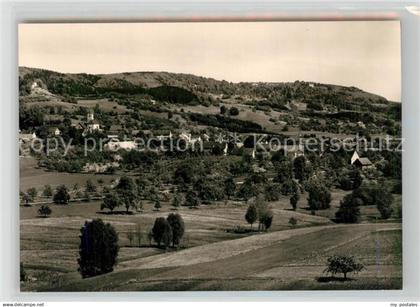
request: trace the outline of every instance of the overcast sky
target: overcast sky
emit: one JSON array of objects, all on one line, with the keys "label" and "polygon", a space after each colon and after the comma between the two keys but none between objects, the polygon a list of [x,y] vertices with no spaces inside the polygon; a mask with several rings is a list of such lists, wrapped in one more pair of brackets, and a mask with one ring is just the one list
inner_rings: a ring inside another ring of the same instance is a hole
[{"label": "overcast sky", "polygon": [[190,73],[234,82],[245,81],[261,81],[282,82],[300,80],[355,86],[367,91],[381,95],[391,100],[400,101],[401,83],[400,28],[398,21],[351,21],[347,22],[253,22],[171,23],[48,24],[24,24],[19,26],[19,66],[43,68],[63,72],[108,73],[134,71],[164,71]]}]

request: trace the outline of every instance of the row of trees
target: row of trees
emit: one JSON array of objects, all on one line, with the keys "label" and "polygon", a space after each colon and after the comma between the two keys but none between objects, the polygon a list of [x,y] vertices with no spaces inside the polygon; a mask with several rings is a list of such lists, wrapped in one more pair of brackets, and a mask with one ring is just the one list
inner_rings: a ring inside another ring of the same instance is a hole
[{"label": "row of trees", "polygon": [[[120,248],[118,234],[112,225],[108,223],[104,223],[101,219],[94,219],[91,221],[86,221],[80,232],[79,259],[78,257],[79,271],[83,278],[90,277],[111,272],[113,271],[114,266],[117,262],[118,253]],[[185,225],[181,216],[176,213],[170,213],[167,218],[161,217],[157,218],[151,231],[150,235],[160,248],[162,245],[166,248],[170,246],[174,247],[179,245],[185,232]]]},{"label": "row of trees", "polygon": [[344,197],[340,204],[340,208],[335,214],[337,222],[348,223],[357,223],[360,219],[360,206],[367,205],[376,206],[380,214],[382,219],[386,219],[390,218],[393,212],[392,204],[394,199],[393,196],[385,186],[381,184],[374,184],[370,185],[365,185],[360,187]]},{"label": "row of trees", "polygon": [[245,219],[251,226],[251,231],[254,223],[258,221],[258,231],[262,230],[267,231],[271,227],[273,219],[273,212],[265,201],[263,196],[259,194],[256,198],[254,202],[249,205],[245,215]]}]

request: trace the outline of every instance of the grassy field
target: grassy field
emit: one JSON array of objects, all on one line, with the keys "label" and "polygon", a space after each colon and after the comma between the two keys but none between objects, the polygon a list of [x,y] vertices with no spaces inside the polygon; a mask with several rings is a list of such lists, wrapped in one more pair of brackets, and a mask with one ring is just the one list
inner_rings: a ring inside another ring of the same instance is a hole
[{"label": "grassy field", "polygon": [[[64,274],[60,284],[52,287],[54,291],[103,291],[206,290],[274,290],[287,289],[292,290],[315,289],[401,289],[401,255],[395,252],[395,245],[401,235],[400,225],[387,223],[346,226],[323,226],[285,231],[281,231],[201,246],[178,252],[147,256],[138,256],[138,259],[121,263],[112,273],[83,280],[73,273]],[[351,251],[365,264],[365,269],[358,275],[346,282],[338,281],[320,282],[319,279],[326,276],[323,272],[327,256],[337,252],[344,253]]]},{"label": "grassy field", "polygon": [[[289,197],[282,197],[279,201],[270,203],[274,214],[273,225],[268,233],[236,233],[233,229],[250,227],[244,219],[247,203],[234,201],[203,205],[198,210],[181,207],[178,211],[185,221],[186,229],[181,248],[177,251],[165,252],[148,243],[147,235],[157,217],[165,217],[173,210],[168,203],[163,202],[161,211],[154,211],[152,202],[144,201],[144,212],[135,212],[131,215],[119,214],[110,215],[100,211],[100,201],[82,202],[73,202],[66,206],[51,205],[52,213],[50,218],[38,218],[39,205],[20,206],[21,260],[29,277],[28,281],[21,284],[23,291],[56,291],[205,290],[334,289],[395,289],[401,287],[401,220],[392,219],[381,223],[376,208],[362,207],[363,222],[356,225],[338,225],[331,222],[342,198],[349,192],[332,190],[332,208],[312,214],[306,207],[306,194],[302,195],[296,211],[290,210]],[[114,226],[119,235],[120,254],[114,272],[83,280],[77,270],[77,264],[80,229],[86,221],[95,218],[101,218]],[[101,176],[107,184],[115,177],[86,174],[59,174],[38,169],[34,160],[21,157],[21,190],[34,186],[40,190],[46,183],[55,186],[60,182],[70,186],[77,183],[82,187],[88,178],[95,181]],[[359,258],[367,268],[353,279],[345,282],[338,281],[320,282],[316,279],[323,277],[326,259],[333,254],[351,254]],[[136,230],[140,224],[142,236],[141,242],[130,242],[127,234]],[[296,228],[288,224],[291,216],[297,220]],[[395,205],[400,205],[401,199],[396,196]]]}]

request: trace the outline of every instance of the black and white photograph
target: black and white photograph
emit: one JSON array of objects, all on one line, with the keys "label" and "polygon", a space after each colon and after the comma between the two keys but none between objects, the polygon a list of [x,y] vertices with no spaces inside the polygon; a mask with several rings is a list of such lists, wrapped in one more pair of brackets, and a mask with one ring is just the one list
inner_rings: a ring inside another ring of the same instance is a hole
[{"label": "black and white photograph", "polygon": [[401,47],[400,22],[396,20],[356,21],[153,22],[73,23],[22,23],[18,25],[19,151],[20,291],[26,292],[250,291],[297,290],[402,290],[402,225],[402,160]]}]

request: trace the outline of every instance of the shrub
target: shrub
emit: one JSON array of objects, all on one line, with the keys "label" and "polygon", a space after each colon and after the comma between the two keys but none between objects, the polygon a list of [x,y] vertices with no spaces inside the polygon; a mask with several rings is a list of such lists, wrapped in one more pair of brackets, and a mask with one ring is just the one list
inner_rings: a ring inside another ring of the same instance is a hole
[{"label": "shrub", "polygon": [[116,263],[119,249],[118,242],[118,236],[113,226],[108,223],[106,224],[100,219],[95,219],[90,222],[86,221],[84,226],[81,229],[79,252],[80,258],[78,259],[79,269],[78,269],[83,278],[95,276],[113,271],[113,268]]},{"label": "shrub", "polygon": [[53,195],[53,191],[50,185],[46,185],[44,186],[43,195],[45,197],[51,197]]},{"label": "shrub", "polygon": [[49,206],[45,205],[42,205],[39,209],[38,211],[39,215],[45,218],[49,216],[50,214],[51,216],[52,211]]},{"label": "shrub", "polygon": [[296,226],[298,222],[296,218],[292,217],[288,220],[290,221],[288,223],[292,226],[290,227],[294,227]]},{"label": "shrub", "polygon": [[229,110],[229,115],[234,116],[240,115],[239,114],[239,109],[235,107],[231,107]]},{"label": "shrub", "polygon": [[36,197],[38,196],[38,192],[37,192],[36,188],[30,188],[27,190],[27,194],[29,197],[31,202],[33,202]]},{"label": "shrub", "polygon": [[350,273],[354,272],[356,273],[360,272],[364,268],[363,264],[358,261],[352,256],[343,256],[333,255],[328,258],[327,268],[323,271],[329,273],[331,273],[333,277],[335,274],[339,273],[343,274],[345,280],[346,278],[347,280],[347,274]]},{"label": "shrub", "polygon": [[86,181],[85,191],[88,193],[92,193],[96,192],[97,188],[96,187],[90,179]]}]

